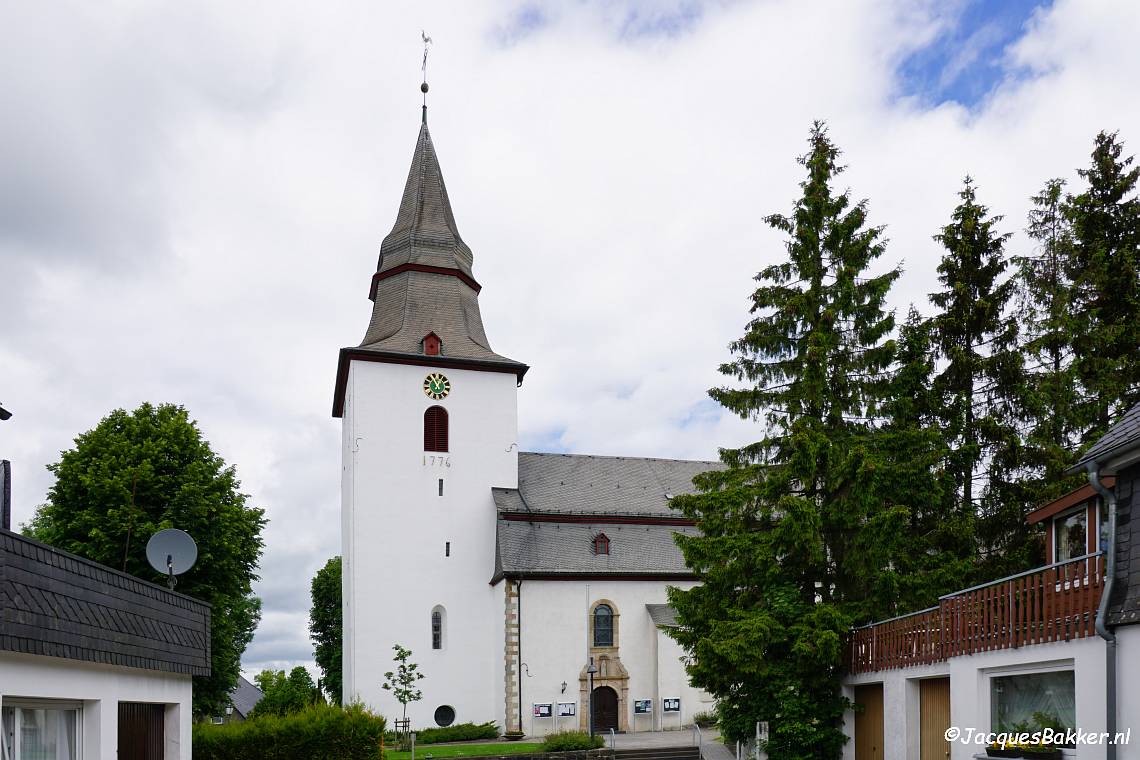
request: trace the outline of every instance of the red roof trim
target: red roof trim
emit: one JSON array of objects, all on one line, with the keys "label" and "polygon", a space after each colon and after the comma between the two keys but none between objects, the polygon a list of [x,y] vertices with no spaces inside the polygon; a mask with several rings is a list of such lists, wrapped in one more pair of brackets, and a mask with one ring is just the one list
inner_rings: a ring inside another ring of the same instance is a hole
[{"label": "red roof trim", "polygon": [[477,293],[481,291],[481,286],[471,277],[457,269],[414,263],[405,263],[390,269],[375,273],[372,278],[370,286],[369,299],[374,301],[378,284],[381,280],[409,271],[455,276],[469,286]]},{"label": "red roof trim", "polygon": [[460,358],[450,358],[443,356],[431,356],[413,355],[394,352],[382,352],[356,348],[342,348],[339,355],[336,381],[334,392],[332,415],[337,418],[342,417],[349,365],[352,360],[431,367],[459,369],[515,374],[520,386],[529,366],[521,363],[502,363]]},{"label": "red roof trim", "polygon": [[[1098,495],[1091,485],[1085,485],[1067,493],[1029,513],[1026,519],[1028,524],[1035,524],[1043,521],[1082,503],[1096,498]],[[1113,488],[1116,479],[1112,475],[1102,478],[1103,485],[1107,488]]]},{"label": "red roof trim", "polygon": [[681,517],[651,516],[588,514],[533,513],[525,512],[501,512],[498,517],[510,521],[539,522],[570,523],[603,525],[614,524],[695,526],[695,521]]}]

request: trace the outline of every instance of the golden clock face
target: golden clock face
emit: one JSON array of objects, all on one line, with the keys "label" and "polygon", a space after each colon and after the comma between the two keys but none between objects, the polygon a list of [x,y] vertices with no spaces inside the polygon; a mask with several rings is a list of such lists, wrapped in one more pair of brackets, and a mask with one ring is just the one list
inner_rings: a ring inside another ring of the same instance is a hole
[{"label": "golden clock face", "polygon": [[423,388],[425,395],[435,400],[441,400],[449,394],[451,387],[450,383],[444,375],[437,373],[431,373],[424,379]]}]

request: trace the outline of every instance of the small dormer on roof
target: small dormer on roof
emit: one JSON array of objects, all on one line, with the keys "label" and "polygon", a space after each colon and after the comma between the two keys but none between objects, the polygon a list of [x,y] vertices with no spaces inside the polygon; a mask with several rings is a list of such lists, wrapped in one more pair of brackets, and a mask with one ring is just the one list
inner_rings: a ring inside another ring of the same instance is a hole
[{"label": "small dormer on roof", "polygon": [[430,331],[421,341],[422,353],[427,356],[439,356],[442,352],[442,341],[436,333]]}]

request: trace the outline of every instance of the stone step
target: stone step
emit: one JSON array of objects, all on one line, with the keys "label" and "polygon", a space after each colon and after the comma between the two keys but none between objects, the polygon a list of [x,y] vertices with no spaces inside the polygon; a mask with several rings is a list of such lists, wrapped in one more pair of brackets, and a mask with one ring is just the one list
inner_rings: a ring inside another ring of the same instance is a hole
[{"label": "stone step", "polygon": [[615,760],[700,760],[699,749],[695,746],[656,747],[617,749],[614,756]]}]

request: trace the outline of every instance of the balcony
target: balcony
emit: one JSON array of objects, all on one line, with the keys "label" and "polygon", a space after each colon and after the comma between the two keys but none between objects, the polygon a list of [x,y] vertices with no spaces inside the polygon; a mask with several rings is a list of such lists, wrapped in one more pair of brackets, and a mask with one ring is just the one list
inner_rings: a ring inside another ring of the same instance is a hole
[{"label": "balcony", "polygon": [[1100,551],[1075,559],[1047,566],[943,596],[937,606],[906,615],[866,625],[853,631],[848,646],[848,671],[854,674],[942,662],[952,657],[1095,635],[1095,616],[1103,588],[1105,559]]}]

